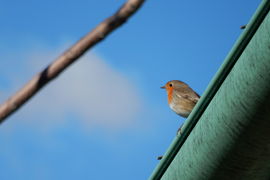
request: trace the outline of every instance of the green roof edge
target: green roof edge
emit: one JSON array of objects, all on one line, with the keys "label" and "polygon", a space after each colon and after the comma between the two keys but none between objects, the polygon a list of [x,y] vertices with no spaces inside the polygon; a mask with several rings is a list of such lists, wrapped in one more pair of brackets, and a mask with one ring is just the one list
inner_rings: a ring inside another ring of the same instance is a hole
[{"label": "green roof edge", "polygon": [[225,59],[224,63],[221,66],[211,81],[203,95],[198,103],[192,112],[189,116],[182,128],[182,134],[175,137],[173,141],[165,154],[149,178],[149,180],[157,180],[161,179],[163,175],[184,143],[207,107],[222,84],[227,76],[230,72],[241,55],[261,24],[268,13],[270,9],[270,0],[263,0],[252,17],[246,28],[240,36],[233,47],[230,52]]}]

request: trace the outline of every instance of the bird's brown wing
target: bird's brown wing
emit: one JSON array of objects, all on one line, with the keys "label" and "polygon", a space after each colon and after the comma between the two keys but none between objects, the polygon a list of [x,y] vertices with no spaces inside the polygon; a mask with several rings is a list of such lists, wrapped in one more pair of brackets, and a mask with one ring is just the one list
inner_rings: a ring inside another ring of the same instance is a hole
[{"label": "bird's brown wing", "polygon": [[200,97],[198,94],[189,87],[183,87],[185,88],[180,88],[175,90],[180,92],[178,93],[176,93],[176,95],[182,98],[188,99],[196,104]]}]

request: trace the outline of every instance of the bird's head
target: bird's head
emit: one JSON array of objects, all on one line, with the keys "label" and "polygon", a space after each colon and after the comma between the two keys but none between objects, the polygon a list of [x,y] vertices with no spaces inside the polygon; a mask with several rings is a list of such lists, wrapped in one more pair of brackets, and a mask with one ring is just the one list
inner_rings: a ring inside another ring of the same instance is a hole
[{"label": "bird's head", "polygon": [[175,89],[187,86],[188,85],[183,82],[178,80],[171,80],[173,81],[168,81],[165,85],[160,88],[165,89],[166,89],[167,92],[169,92],[173,90],[174,89]]}]

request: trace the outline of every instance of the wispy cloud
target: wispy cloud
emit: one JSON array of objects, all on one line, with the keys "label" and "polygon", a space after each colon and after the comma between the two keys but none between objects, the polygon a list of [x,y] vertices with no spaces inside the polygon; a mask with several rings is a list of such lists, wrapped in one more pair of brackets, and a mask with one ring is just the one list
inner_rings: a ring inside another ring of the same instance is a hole
[{"label": "wispy cloud", "polygon": [[[139,112],[142,105],[142,102],[139,94],[134,86],[127,77],[110,66],[104,60],[94,53],[91,53],[86,55],[68,69],[58,78],[46,87],[24,107],[20,112],[16,114],[16,118],[21,117],[23,121],[43,127],[52,127],[60,123],[66,123],[70,116],[76,117],[82,126],[89,128],[98,126],[100,127],[110,129],[116,129],[129,127],[134,123],[136,116]],[[33,74],[50,62],[57,53],[54,51],[43,50],[36,51],[28,53],[25,56],[26,69],[24,74],[18,73],[14,75],[15,77],[26,76],[30,74]],[[15,79],[13,83],[18,83],[18,78]]]}]

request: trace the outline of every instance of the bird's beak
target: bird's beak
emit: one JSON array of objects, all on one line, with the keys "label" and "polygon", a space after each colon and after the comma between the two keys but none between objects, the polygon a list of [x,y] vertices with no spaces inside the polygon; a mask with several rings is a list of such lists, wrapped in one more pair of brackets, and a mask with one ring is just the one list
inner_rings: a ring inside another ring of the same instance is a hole
[{"label": "bird's beak", "polygon": [[164,89],[165,89],[165,86],[163,86],[159,88]]}]

